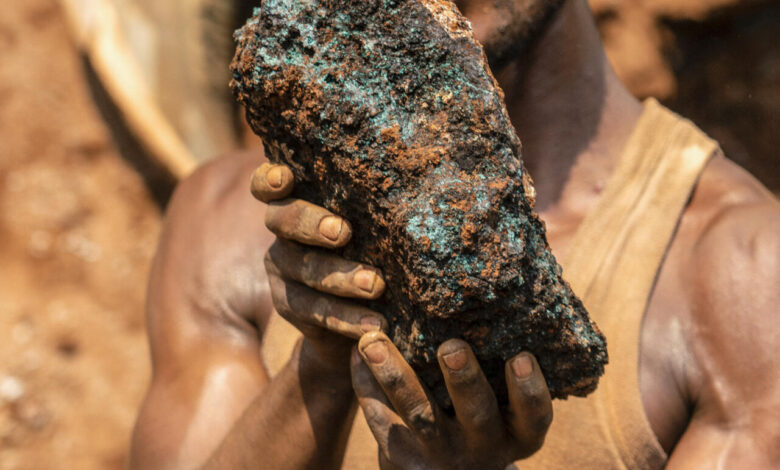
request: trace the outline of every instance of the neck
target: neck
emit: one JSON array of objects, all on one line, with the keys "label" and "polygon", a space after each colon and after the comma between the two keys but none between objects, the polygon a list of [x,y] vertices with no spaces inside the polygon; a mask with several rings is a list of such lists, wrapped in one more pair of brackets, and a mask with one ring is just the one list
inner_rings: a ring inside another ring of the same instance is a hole
[{"label": "neck", "polygon": [[501,70],[496,76],[505,92],[508,110],[522,142],[524,162],[534,180],[537,193],[537,210],[550,213],[562,211],[568,215],[584,215],[589,210],[612,171],[622,150],[641,112],[641,104],[631,96],[616,77],[607,60],[589,8],[584,0],[569,0],[561,8],[532,46],[524,55]]}]

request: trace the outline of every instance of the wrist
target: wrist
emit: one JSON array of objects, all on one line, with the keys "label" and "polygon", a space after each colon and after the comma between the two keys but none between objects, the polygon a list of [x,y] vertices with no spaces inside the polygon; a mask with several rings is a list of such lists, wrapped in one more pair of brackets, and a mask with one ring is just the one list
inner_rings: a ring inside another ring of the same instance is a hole
[{"label": "wrist", "polygon": [[315,379],[334,388],[351,388],[351,375],[349,363],[350,352],[353,342],[348,340],[344,344],[320,343],[304,337],[299,344],[297,353],[300,372],[303,376]]}]

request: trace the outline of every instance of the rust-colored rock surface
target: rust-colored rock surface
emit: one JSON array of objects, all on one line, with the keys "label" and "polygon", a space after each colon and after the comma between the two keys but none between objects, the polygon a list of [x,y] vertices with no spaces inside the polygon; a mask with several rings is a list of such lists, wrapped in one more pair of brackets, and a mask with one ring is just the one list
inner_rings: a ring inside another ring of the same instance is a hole
[{"label": "rust-colored rock surface", "polygon": [[371,305],[389,318],[390,335],[442,405],[448,401],[435,357],[435,348],[447,338],[460,337],[471,343],[491,383],[503,400],[503,361],[523,350],[536,354],[553,396],[584,395],[594,389],[607,361],[606,342],[564,280],[546,241],[543,224],[533,211],[533,187],[520,159],[520,143],[509,120],[500,91],[467,22],[448,0],[266,0],[237,35],[238,49],[232,66],[234,94],[246,108],[251,128],[263,138],[270,160],[291,165],[297,180],[295,196],[320,204],[352,221],[355,237],[343,255],[383,268],[389,286],[383,299]]}]

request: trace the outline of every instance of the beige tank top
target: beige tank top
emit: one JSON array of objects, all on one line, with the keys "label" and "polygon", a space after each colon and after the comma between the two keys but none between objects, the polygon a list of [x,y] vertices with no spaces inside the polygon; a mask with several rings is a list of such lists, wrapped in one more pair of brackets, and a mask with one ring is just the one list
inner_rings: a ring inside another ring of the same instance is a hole
[{"label": "beige tank top", "polygon": [[[554,401],[554,419],[543,448],[529,459],[517,463],[519,467],[537,469],[661,469],[668,459],[646,419],[640,394],[638,372],[640,328],[657,274],[681,216],[702,170],[710,158],[718,149],[717,145],[690,122],[669,111],[654,100],[647,100],[643,113],[625,148],[617,167],[595,207],[582,223],[566,251],[572,255],[561,261],[564,277],[580,297],[607,339],[610,362],[596,392],[585,398],[572,398]],[[270,322],[264,341],[264,358],[271,373],[276,373],[289,357],[298,335],[296,330],[276,315]],[[362,414],[358,414],[349,441],[343,469],[377,469],[377,448]]]}]

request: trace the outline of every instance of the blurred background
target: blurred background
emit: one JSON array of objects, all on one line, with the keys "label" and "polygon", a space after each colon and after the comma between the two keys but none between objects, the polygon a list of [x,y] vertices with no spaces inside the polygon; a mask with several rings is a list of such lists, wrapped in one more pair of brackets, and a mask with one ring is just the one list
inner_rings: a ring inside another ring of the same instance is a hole
[{"label": "blurred background", "polygon": [[[230,32],[247,17],[253,2],[236,6],[220,0],[5,0],[0,3],[0,469],[122,469],[134,416],[149,377],[148,351],[144,335],[144,296],[146,275],[160,228],[162,211],[176,182],[200,162],[226,150],[259,143],[247,135],[229,96],[227,62],[234,52]],[[723,145],[726,155],[748,169],[776,193],[780,192],[780,51],[780,3],[774,0],[591,0],[610,57],[620,77],[638,97],[655,96],[672,109],[691,119]]]}]

